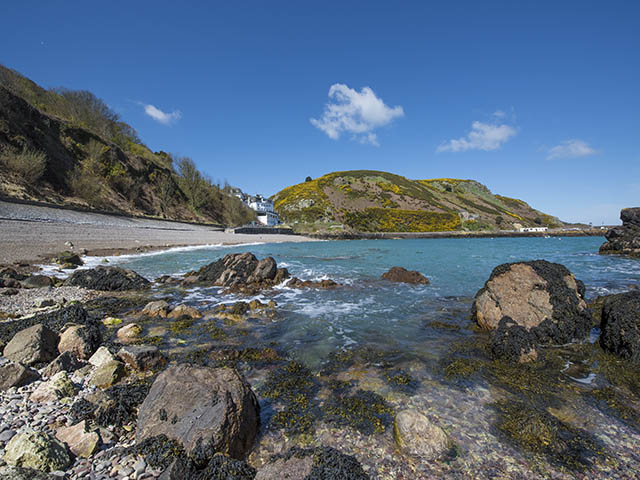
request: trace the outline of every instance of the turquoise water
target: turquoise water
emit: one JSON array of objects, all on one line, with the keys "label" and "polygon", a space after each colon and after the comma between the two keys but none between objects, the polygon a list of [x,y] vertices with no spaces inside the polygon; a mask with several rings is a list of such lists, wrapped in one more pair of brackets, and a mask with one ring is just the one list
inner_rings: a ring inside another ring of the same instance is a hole
[{"label": "turquoise water", "polygon": [[[600,237],[562,238],[517,238],[341,241],[247,245],[243,246],[198,248],[110,259],[111,263],[126,266],[149,278],[170,274],[184,273],[216,260],[228,253],[250,251],[260,258],[272,256],[294,276],[306,279],[330,278],[346,286],[333,290],[292,290],[283,285],[256,298],[273,299],[278,303],[278,321],[256,326],[255,333],[261,342],[270,340],[286,346],[291,354],[311,364],[321,362],[328,352],[363,344],[384,348],[435,356],[456,338],[472,333],[467,329],[473,296],[481,288],[495,266],[507,262],[543,259],[564,264],[586,284],[588,297],[627,290],[631,284],[640,285],[640,260],[614,256],[601,256],[596,252],[603,241]],[[383,281],[379,277],[393,265],[420,271],[432,281],[429,286],[411,286]],[[186,300],[202,309],[234,301],[236,297],[222,295],[217,288],[187,290]],[[460,331],[444,331],[429,326],[433,320],[462,326]]]}]

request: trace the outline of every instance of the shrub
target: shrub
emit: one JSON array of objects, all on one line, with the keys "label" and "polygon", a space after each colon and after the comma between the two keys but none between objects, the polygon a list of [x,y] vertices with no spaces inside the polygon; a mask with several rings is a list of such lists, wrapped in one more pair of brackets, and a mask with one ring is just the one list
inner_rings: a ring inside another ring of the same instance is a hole
[{"label": "shrub", "polygon": [[89,204],[93,206],[100,206],[101,200],[101,194],[104,181],[104,167],[97,159],[87,158],[84,162],[78,165],[71,173],[69,177],[71,190],[73,194],[83,199]]},{"label": "shrub", "polygon": [[39,180],[42,176],[46,168],[47,158],[45,153],[25,147],[21,152],[17,153],[7,149],[2,154],[2,160],[10,170],[16,173],[27,182],[33,183]]}]

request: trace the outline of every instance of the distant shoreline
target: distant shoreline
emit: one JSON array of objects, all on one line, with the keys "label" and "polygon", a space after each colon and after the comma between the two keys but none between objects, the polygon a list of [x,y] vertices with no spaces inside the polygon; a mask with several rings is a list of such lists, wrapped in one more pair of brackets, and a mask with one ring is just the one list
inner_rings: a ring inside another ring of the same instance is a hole
[{"label": "distant shoreline", "polygon": [[496,231],[492,232],[487,231],[479,232],[460,232],[462,231],[448,232],[363,232],[357,233],[353,232],[347,233],[346,232],[336,233],[308,234],[309,237],[327,240],[347,240],[370,239],[426,239],[449,238],[520,238],[536,237],[540,238],[549,237],[571,237],[604,236],[607,230],[594,229],[581,229],[577,230],[565,229],[556,229],[543,232]]}]

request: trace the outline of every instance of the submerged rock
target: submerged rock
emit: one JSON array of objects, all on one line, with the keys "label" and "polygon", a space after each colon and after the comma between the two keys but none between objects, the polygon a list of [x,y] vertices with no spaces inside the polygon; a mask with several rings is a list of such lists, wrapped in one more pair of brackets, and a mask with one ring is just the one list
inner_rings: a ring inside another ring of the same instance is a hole
[{"label": "submerged rock", "polygon": [[70,251],[65,251],[60,253],[54,257],[53,261],[60,265],[70,264],[75,267],[84,265],[84,263],[78,254]]},{"label": "submerged rock", "polygon": [[11,466],[32,468],[36,470],[47,472],[59,470],[63,470],[72,463],[72,458],[65,445],[53,437],[43,432],[29,431],[29,430],[16,434],[5,447],[4,461]]},{"label": "submerged rock", "polygon": [[381,278],[392,282],[396,282],[414,284],[429,284],[430,282],[423,274],[417,271],[410,271],[402,267],[396,267],[392,267],[392,268],[383,274]]},{"label": "submerged rock", "polygon": [[396,416],[394,423],[394,437],[397,444],[401,449],[410,455],[425,460],[434,460],[444,455],[450,450],[452,443],[443,429],[435,425],[424,415],[417,410],[413,409],[401,410]]},{"label": "submerged rock", "polygon": [[185,305],[178,305],[169,313],[168,317],[174,319],[178,319],[184,316],[186,316],[193,319],[197,319],[202,318],[202,315],[196,308]]},{"label": "submerged rock", "polygon": [[28,384],[40,378],[40,376],[36,370],[24,366],[17,362],[10,361],[0,364],[0,391],[2,391],[12,387],[20,387]]},{"label": "submerged rock", "polygon": [[620,217],[623,223],[622,226],[618,226],[611,229],[605,234],[607,241],[600,247],[599,252],[602,254],[621,254],[635,256],[640,256],[640,206],[633,208],[626,208],[621,210]]},{"label": "submerged rock", "polygon": [[217,452],[225,453],[235,458],[242,458],[252,446],[257,434],[259,419],[259,408],[257,400],[249,385],[236,370],[228,368],[217,368],[197,367],[186,364],[180,364],[168,368],[157,377],[139,410],[136,438],[137,442],[159,435],[164,435],[179,442],[188,454],[200,464],[204,464]]},{"label": "submerged rock", "polygon": [[604,350],[614,354],[622,358],[631,360],[635,362],[640,362],[640,291],[633,290],[623,294],[610,297],[605,300],[602,309],[600,344]]},{"label": "submerged rock", "polygon": [[138,290],[149,288],[151,283],[134,271],[117,267],[99,266],[93,269],[80,270],[73,273],[64,283],[65,286],[76,286],[94,290],[107,291],[115,291]]},{"label": "submerged rock", "polygon": [[42,324],[38,324],[20,331],[11,339],[4,349],[4,356],[8,359],[22,363],[26,365],[31,365],[49,362],[58,356],[57,346],[58,342],[58,335],[54,332]]},{"label": "submerged rock", "polygon": [[287,287],[300,289],[307,288],[329,289],[336,288],[342,286],[342,285],[330,279],[324,279],[319,281],[307,280],[302,280],[296,277],[287,282]]},{"label": "submerged rock", "polygon": [[590,331],[592,324],[592,316],[584,300],[584,285],[571,274],[564,266],[542,260],[528,262],[505,264],[496,267],[482,289],[476,295],[472,310],[474,318],[480,327],[490,330],[498,328],[500,321],[506,316],[511,318],[515,324],[523,327],[534,334],[537,344],[564,344],[576,340],[584,339]]},{"label": "submerged rock", "polygon": [[353,456],[347,455],[331,447],[320,447],[308,449],[293,447],[286,454],[273,457],[271,462],[261,468],[255,476],[255,480],[281,480],[285,479],[296,480],[337,479],[362,480],[368,480],[369,476],[365,473],[360,464]]}]

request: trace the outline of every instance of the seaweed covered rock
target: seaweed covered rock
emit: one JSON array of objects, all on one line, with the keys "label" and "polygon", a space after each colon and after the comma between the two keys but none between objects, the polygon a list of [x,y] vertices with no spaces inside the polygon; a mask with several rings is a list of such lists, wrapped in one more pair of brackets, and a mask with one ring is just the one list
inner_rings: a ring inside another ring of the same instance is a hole
[{"label": "seaweed covered rock", "polygon": [[410,271],[402,267],[395,266],[388,271],[383,274],[381,278],[392,282],[396,282],[412,284],[429,284],[430,282],[423,274],[417,271]]},{"label": "seaweed covered rock", "polygon": [[77,253],[70,251],[63,251],[56,255],[53,259],[54,262],[60,265],[64,265],[69,264],[75,266],[75,267],[85,265],[81,258]]},{"label": "seaweed covered rock", "polygon": [[28,327],[41,324],[55,332],[59,332],[68,324],[92,324],[90,325],[98,324],[88,314],[85,308],[77,304],[73,304],[54,311],[40,314],[28,318],[10,321],[0,322],[0,345],[6,345],[13,337],[18,332]]},{"label": "seaweed covered rock", "polygon": [[298,480],[340,480],[344,479],[355,480],[368,480],[369,476],[364,471],[355,457],[343,453],[331,447],[320,447],[308,449],[293,447],[287,453],[273,457],[270,462],[261,468],[255,476],[255,480],[279,480],[283,479]]},{"label": "seaweed covered rock", "polygon": [[424,460],[434,460],[444,455],[450,450],[452,443],[446,433],[438,426],[434,424],[423,414],[417,410],[413,409],[407,409],[399,412],[396,416],[394,422],[394,437],[397,444],[402,450],[415,457]]},{"label": "seaweed covered rock", "polygon": [[9,466],[0,467],[0,477],[4,480],[55,480],[55,477],[51,476],[47,473],[36,470],[29,468],[13,467]]},{"label": "seaweed covered rock", "polygon": [[70,325],[61,333],[58,345],[58,350],[60,353],[71,352],[79,359],[86,360],[97,350],[102,340],[101,334],[99,328],[95,325]]},{"label": "seaweed covered rock", "polygon": [[19,433],[12,438],[5,447],[4,461],[11,466],[31,468],[42,471],[49,472],[64,469],[72,463],[72,458],[65,445],[53,437],[43,432],[38,432],[30,430],[26,430]]},{"label": "seaweed covered rock", "polygon": [[225,453],[235,458],[242,458],[251,447],[257,434],[259,419],[259,408],[257,400],[246,380],[234,369],[198,367],[187,364],[180,364],[169,367],[158,376],[139,410],[136,437],[137,442],[159,435],[164,435],[179,442],[185,450],[198,464],[203,465],[217,452]]},{"label": "seaweed covered rock", "polygon": [[259,261],[252,253],[246,252],[245,253],[231,254],[226,255],[221,259],[205,266],[185,279],[185,283],[192,284],[201,284],[225,287],[235,290],[252,290],[272,287],[290,277],[287,270],[283,268],[278,268],[274,259],[270,256]]},{"label": "seaweed covered rock", "polygon": [[104,266],[99,266],[93,269],[80,270],[73,273],[64,283],[65,286],[74,286],[103,291],[116,291],[139,290],[149,288],[151,284],[150,282],[132,270],[124,269],[120,267]]},{"label": "seaweed covered rock", "polygon": [[622,358],[631,360],[635,362],[640,362],[640,291],[630,291],[623,294],[610,297],[606,299],[602,308],[601,329],[600,344],[604,350],[614,354]]},{"label": "seaweed covered rock", "polygon": [[20,331],[16,333],[6,346],[3,353],[6,358],[27,365],[34,365],[52,361],[58,354],[57,346],[58,342],[58,335],[54,332],[42,324],[38,324]]},{"label": "seaweed covered rock", "polygon": [[47,381],[39,385],[30,396],[29,400],[33,402],[42,402],[40,403],[55,401],[67,397],[72,397],[77,393],[78,389],[71,381],[65,371],[61,371],[56,374]]},{"label": "seaweed covered rock", "polygon": [[175,459],[159,478],[162,480],[209,480],[213,479],[236,480],[253,480],[257,471],[245,462],[241,460],[233,459],[221,454],[215,454],[204,468],[198,468],[194,462],[186,456],[182,456]]},{"label": "seaweed covered rock", "polygon": [[494,358],[515,362],[523,363],[536,360],[538,357],[538,353],[536,349],[536,340],[535,335],[524,327],[517,324],[514,320],[509,317],[505,316],[501,320],[497,329],[492,333],[491,342],[491,353]]},{"label": "seaweed covered rock", "polygon": [[476,295],[472,310],[473,316],[480,327],[490,330],[496,329],[504,316],[510,317],[514,323],[526,329],[534,334],[537,344],[564,344],[576,340],[584,339],[591,330],[592,317],[584,299],[584,285],[572,275],[570,271],[562,265],[541,260],[527,262],[504,264],[496,267],[482,289]]},{"label": "seaweed covered rock", "polygon": [[620,217],[623,223],[622,226],[618,226],[611,229],[605,234],[607,241],[600,247],[599,252],[602,254],[622,254],[640,257],[640,206],[633,208],[626,208],[621,210]]}]

